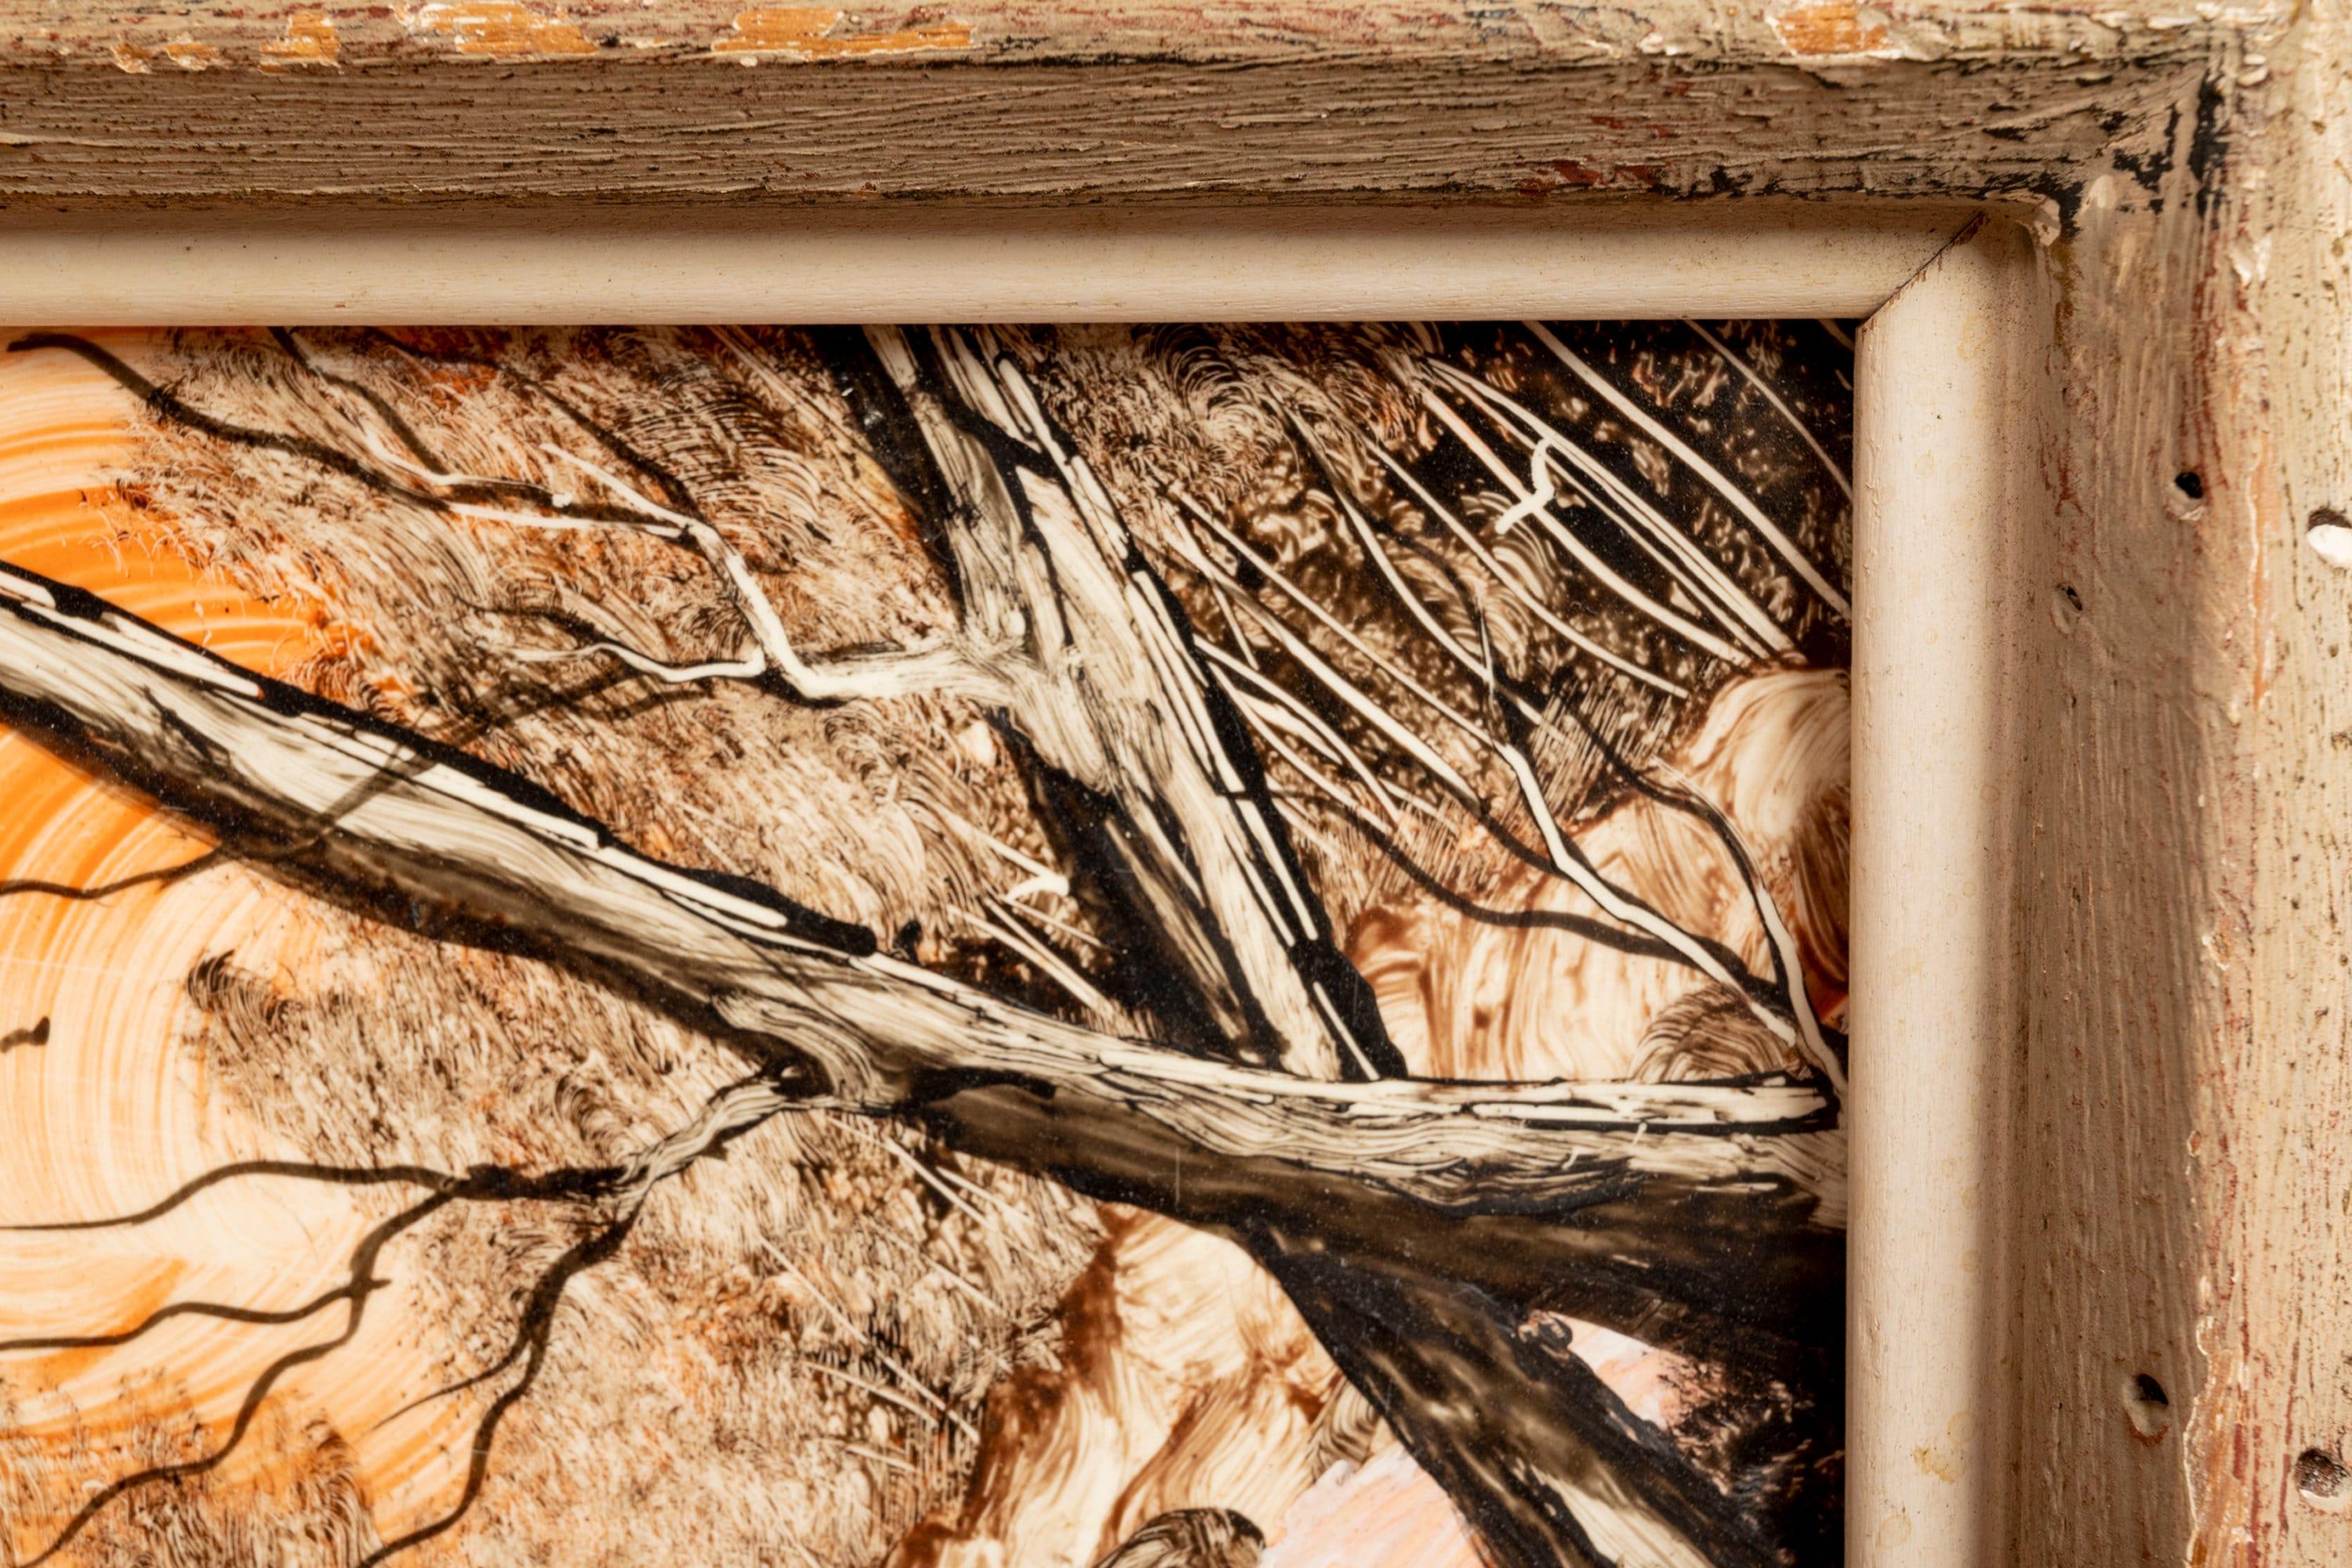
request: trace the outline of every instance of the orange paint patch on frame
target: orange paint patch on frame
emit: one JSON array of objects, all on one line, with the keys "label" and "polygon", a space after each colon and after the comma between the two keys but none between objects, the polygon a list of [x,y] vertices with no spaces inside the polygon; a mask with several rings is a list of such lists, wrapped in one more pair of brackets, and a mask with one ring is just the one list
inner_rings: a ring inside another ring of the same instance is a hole
[{"label": "orange paint patch on frame", "polygon": [[887,32],[835,34],[846,12],[830,7],[782,7],[745,10],[736,16],[732,32],[713,42],[713,53],[740,58],[747,65],[762,56],[817,59],[971,47],[972,37],[970,23],[953,19]]},{"label": "orange paint patch on frame", "polygon": [[338,64],[340,39],[335,25],[322,11],[300,11],[289,16],[286,37],[262,46],[262,70],[280,70],[292,67]]},{"label": "orange paint patch on frame", "polygon": [[[204,70],[220,63],[221,52],[216,47],[183,38],[156,47],[146,47],[121,40],[111,45],[110,54],[116,68],[129,74],[150,74],[160,59],[188,71]],[[305,15],[318,15],[322,22],[324,14],[297,14],[297,19]],[[266,46],[265,54],[278,46]],[[289,33],[296,20],[289,19]]]},{"label": "orange paint patch on frame", "polygon": [[1768,18],[1783,43],[1796,55],[1808,58],[1864,54],[1885,48],[1889,35],[1883,22],[1864,19],[1861,9],[1850,0],[1821,0],[1817,3],[1793,6],[1769,14]]},{"label": "orange paint patch on frame", "polygon": [[434,0],[404,16],[414,31],[454,38],[460,55],[504,58],[593,54],[595,50],[574,22],[560,16],[543,16],[513,0],[473,0],[460,4]]}]

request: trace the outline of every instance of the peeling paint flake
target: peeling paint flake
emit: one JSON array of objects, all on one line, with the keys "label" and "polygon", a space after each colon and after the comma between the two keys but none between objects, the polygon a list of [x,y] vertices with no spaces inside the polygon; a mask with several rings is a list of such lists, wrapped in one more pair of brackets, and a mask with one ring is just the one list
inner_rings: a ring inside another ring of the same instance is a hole
[{"label": "peeling paint flake", "polygon": [[1863,55],[1886,48],[1889,31],[1881,20],[1866,18],[1853,0],[1818,0],[1814,3],[1786,7],[1768,14],[1768,20],[1784,45],[1795,55],[1805,58]]},{"label": "peeling paint flake", "polygon": [[220,64],[220,51],[216,47],[184,37],[166,43],[163,47],[163,53],[183,70],[200,71]]},{"label": "peeling paint flake", "polygon": [[712,53],[736,58],[748,66],[769,55],[798,60],[969,48],[973,41],[970,23],[953,18],[884,32],[834,32],[847,14],[833,7],[793,7],[749,9],[736,14],[732,32],[713,41]]},{"label": "peeling paint flake", "polygon": [[594,47],[583,36],[577,24],[562,17],[538,14],[516,0],[468,0],[467,4],[433,0],[403,16],[413,31],[453,38],[462,55],[506,58],[593,54]]},{"label": "peeling paint flake", "polygon": [[262,70],[278,71],[295,67],[338,64],[340,39],[335,25],[322,11],[298,11],[289,15],[286,37],[262,46]]}]

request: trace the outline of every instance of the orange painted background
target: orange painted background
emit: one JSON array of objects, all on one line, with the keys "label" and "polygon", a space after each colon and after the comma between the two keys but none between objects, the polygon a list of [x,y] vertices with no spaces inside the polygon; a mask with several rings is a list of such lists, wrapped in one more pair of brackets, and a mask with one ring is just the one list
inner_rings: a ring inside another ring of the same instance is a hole
[{"label": "orange painted background", "polygon": [[[205,1094],[203,1065],[187,1043],[186,974],[203,958],[234,947],[242,967],[291,973],[311,933],[299,900],[236,865],[205,860],[208,840],[58,760],[23,735],[0,735],[0,1226],[100,1218],[142,1209],[223,1162],[286,1154]],[[264,604],[211,579],[176,551],[167,522],[102,479],[128,468],[135,405],[113,384],[69,355],[0,356],[0,558],[89,590],[255,670],[284,676],[339,641],[320,607]],[[0,1340],[120,1333],[167,1303],[204,1300],[265,1310],[294,1308],[341,1285],[350,1247],[371,1221],[363,1196],[308,1183],[249,1178],[215,1186],[163,1218],[128,1228],[57,1233],[0,1230]],[[342,1331],[344,1306],[338,1301],[299,1324],[257,1325],[185,1315],[121,1348],[0,1352],[0,1378],[24,1438],[79,1427],[78,1442],[47,1445],[42,1463],[75,1467],[61,1493],[134,1468],[121,1450],[160,1417],[201,1421],[214,1447],[256,1375],[278,1356]],[[446,1502],[462,1470],[468,1414],[443,1404],[383,1420],[432,1384],[423,1351],[404,1341],[397,1274],[352,1346],[278,1384],[270,1413],[293,1430],[331,1428],[349,1447],[380,1532]],[[43,1551],[62,1520],[17,1515],[0,1520],[16,1562]],[[228,1462],[222,1479],[252,1482],[278,1449],[249,1441]],[[41,885],[92,889],[185,864],[195,868],[90,899],[60,898]]]}]

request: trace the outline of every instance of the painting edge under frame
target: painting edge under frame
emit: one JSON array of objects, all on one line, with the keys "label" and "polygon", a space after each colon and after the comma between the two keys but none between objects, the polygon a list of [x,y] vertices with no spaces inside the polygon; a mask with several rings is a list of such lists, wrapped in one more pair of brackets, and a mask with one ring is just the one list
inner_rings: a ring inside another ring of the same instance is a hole
[{"label": "painting edge under frame", "polygon": [[[2347,1339],[2343,1163],[2323,1138],[2352,1100],[2323,829],[2352,769],[2328,676],[2344,581],[2312,541],[2352,509],[2352,456],[2337,414],[2348,353],[2345,260],[2326,251],[2352,201],[2327,172],[2351,133],[2339,6],[2180,20],[2147,6],[2046,22],[1960,5],[1906,21],[1839,6],[1788,7],[1764,41],[1726,6],[1653,5],[1631,65],[1542,37],[1514,56],[1510,101],[1481,118],[1442,100],[1356,138],[1338,175],[1322,142],[1244,157],[1204,195],[1230,206],[1371,195],[1443,213],[1482,197],[1494,244],[1420,227],[1458,289],[1559,315],[1629,313],[1611,279],[1652,279],[1638,314],[1843,313],[1873,279],[1858,373],[1856,1025],[1872,1050],[1855,1078],[1848,1562],[2341,1561],[2352,1527],[2306,1461],[2343,1459],[2352,1398],[2316,1350]],[[350,246],[351,202],[415,195],[355,144],[346,179],[299,184],[270,160],[370,59],[253,92],[252,44],[222,21],[224,68],[110,111],[123,136],[186,134],[186,105],[212,95],[210,137],[251,132],[215,177],[78,154],[72,136],[16,132],[0,179],[17,268],[6,314],[92,322],[120,311],[89,263],[110,235],[163,236],[131,272],[169,265],[181,321],[244,316],[254,286],[316,290],[319,257]],[[1265,266],[1219,265],[1217,219],[1166,205],[1136,209],[1160,243],[1102,264],[1118,199],[1166,196],[1041,142],[954,196],[883,187],[856,212],[861,235],[935,231],[907,265],[976,316],[1211,313],[1362,315],[1373,301],[1336,279],[1324,310],[1299,311]],[[653,153],[623,153],[593,193],[557,180],[513,243],[604,258],[584,283],[467,266],[446,211],[378,224],[414,246],[405,277],[438,321],[757,317],[800,255],[742,265],[734,310],[676,241],[677,199]],[[1438,16],[1312,47],[1264,29],[1237,43],[1206,21],[1066,16],[1050,43],[1085,94],[1117,100],[1158,69],[1216,109],[1218,52],[1248,49],[1352,102],[1496,47]],[[1746,89],[1772,110],[1602,181],[1504,182],[1528,134],[1513,116],[1573,89],[1585,106],[1688,124],[1694,81],[1720,107]],[[121,88],[121,62],[68,48],[77,29],[13,4],[0,80],[62,124]],[[385,57],[373,113],[426,114],[484,61]],[[938,83],[984,60],[810,65],[866,77],[844,91],[926,116]],[[1794,276],[1763,257],[1778,235],[1706,191],[1811,196],[1793,229],[1822,263]],[[845,247],[817,318],[904,314],[861,288]],[[987,205],[1017,195],[1040,243],[1026,259],[992,252]],[[1890,196],[1938,215],[1906,258],[1886,244]],[[1533,287],[1508,238],[1534,231],[1558,267]],[[497,68],[589,81],[596,62],[520,58]],[[1298,244],[1331,228],[1294,205],[1276,226]],[[981,276],[1025,277],[1034,292],[987,300]],[[658,110],[684,123],[709,105],[698,87]],[[1452,149],[1461,180],[1411,183]],[[711,226],[747,225],[740,200],[705,210]],[[268,210],[222,212],[240,179]],[[1392,183],[1364,173],[1411,141]],[[1276,8],[1361,30],[1334,7]],[[1410,247],[1383,253],[1388,278],[1409,277]]]}]

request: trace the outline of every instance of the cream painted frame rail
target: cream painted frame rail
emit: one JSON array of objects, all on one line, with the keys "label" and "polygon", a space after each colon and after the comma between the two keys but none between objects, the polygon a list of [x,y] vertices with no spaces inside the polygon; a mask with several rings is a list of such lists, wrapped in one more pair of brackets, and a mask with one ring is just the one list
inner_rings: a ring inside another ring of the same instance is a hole
[{"label": "cream painted frame rail", "polygon": [[[21,319],[281,315],[475,319],[1285,314],[1865,311],[1860,384],[1856,1172],[1850,1562],[1876,1564],[2333,1563],[2352,1559],[2352,1005],[2342,928],[2352,729],[2340,687],[2352,586],[2320,549],[2350,512],[2351,103],[2344,0],[2292,5],[1714,4],[1395,7],[1276,0],[1244,8],[990,1],[921,13],[736,12],[734,0],[144,14],[74,0],[0,0],[0,303]],[[1920,267],[1965,213],[1989,219]],[[1898,1020],[1906,1056],[1867,1057]]]}]

